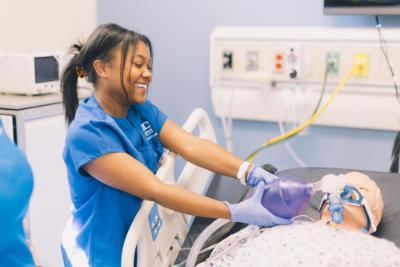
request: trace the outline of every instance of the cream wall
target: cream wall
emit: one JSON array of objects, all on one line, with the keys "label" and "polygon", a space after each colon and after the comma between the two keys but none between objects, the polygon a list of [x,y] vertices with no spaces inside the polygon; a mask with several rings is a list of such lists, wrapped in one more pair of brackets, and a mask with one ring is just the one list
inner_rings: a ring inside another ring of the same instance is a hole
[{"label": "cream wall", "polygon": [[[45,266],[62,266],[60,241],[63,230],[70,214],[70,199],[67,184],[67,178],[61,156],[65,135],[63,114],[28,121],[24,126],[26,137],[26,153],[35,176],[35,182],[34,191],[30,200],[29,219],[29,224],[36,263]],[[0,0],[0,53],[39,52],[65,52],[78,39],[86,39],[97,25],[97,5],[96,0]],[[51,144],[44,150],[36,147],[41,146],[46,142],[42,142],[51,131]],[[17,76],[12,79],[18,79],[21,77]]]},{"label": "cream wall", "polygon": [[0,31],[1,35],[0,42],[0,52],[7,52],[29,51],[33,52],[40,51],[64,51],[74,42],[79,38],[84,40],[93,30],[97,24],[97,5],[96,0],[0,0]]}]

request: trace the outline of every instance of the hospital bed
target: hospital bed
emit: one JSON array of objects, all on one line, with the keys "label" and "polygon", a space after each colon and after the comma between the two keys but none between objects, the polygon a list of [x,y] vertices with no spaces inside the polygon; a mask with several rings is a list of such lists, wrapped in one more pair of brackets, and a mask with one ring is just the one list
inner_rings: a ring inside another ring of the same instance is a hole
[{"label": "hospital bed", "polygon": [[[177,260],[178,255],[182,248],[189,248],[193,246],[188,257],[195,260],[185,262],[185,266],[190,267],[195,265],[197,259],[192,255],[198,255],[204,244],[195,239],[210,225],[215,231],[229,222],[225,220],[216,220],[205,218],[195,218],[164,208],[151,201],[143,201],[140,209],[130,227],[124,243],[122,255],[122,267],[141,266],[172,266],[175,261],[180,262],[187,257],[183,251]],[[209,187],[207,195],[214,198],[233,202],[237,202],[242,194],[246,192],[246,188],[232,178],[220,177],[212,180],[213,174],[208,171],[187,162],[177,179],[175,179],[175,167],[176,155],[169,151],[165,156],[162,164],[157,173],[158,178],[167,183],[174,183],[201,194],[205,194]],[[400,174],[360,170],[370,176],[378,184],[382,191],[385,204],[382,221],[374,235],[394,242],[400,248],[400,198],[399,194],[400,184]],[[197,108],[182,127],[192,133],[198,128],[198,136],[215,142],[215,136],[213,128],[205,111]],[[332,168],[296,168],[278,172],[278,176],[284,174],[296,176],[310,182],[316,181],[326,174],[331,173],[335,174],[346,173],[355,170]],[[318,208],[323,194],[317,193],[312,197],[309,207],[306,208],[305,213],[315,219],[319,218]],[[233,227],[233,231],[239,230],[241,227]]]},{"label": "hospital bed", "polygon": [[[122,254],[122,267],[135,266],[169,266],[173,264],[188,233],[193,220],[193,216],[187,215],[170,210],[159,205],[151,201],[143,201],[140,209],[131,225],[124,242]],[[211,181],[212,175],[210,171],[203,169],[190,163],[186,163],[177,179],[175,179],[175,168],[176,154],[170,151],[163,156],[161,165],[156,174],[159,179],[166,183],[176,184],[199,194],[204,194],[208,187]],[[187,131],[196,134],[200,137],[211,141],[216,142],[215,134],[211,123],[205,111],[201,109],[196,109],[189,117],[183,127]]]},{"label": "hospital bed", "polygon": [[[330,173],[337,174],[346,173],[352,171],[359,171],[366,174],[377,183],[381,190],[385,204],[382,219],[374,236],[392,241],[400,248],[400,196],[399,192],[400,186],[400,174],[372,171],[331,168],[295,168],[278,172],[277,175],[291,175],[296,176],[308,182],[314,182],[320,180],[322,176]],[[183,247],[192,247],[188,256],[177,258],[180,263],[184,257],[188,259],[184,266],[189,267],[195,266],[197,256],[202,248],[210,245],[213,243],[207,242],[207,237],[218,235],[218,230],[229,222],[221,219],[214,220],[205,219],[196,219]],[[318,210],[323,193],[318,192],[311,198],[310,205],[305,209],[304,213],[316,220],[320,218]],[[229,232],[230,235],[241,228]],[[235,191],[230,189],[231,192]]]}]

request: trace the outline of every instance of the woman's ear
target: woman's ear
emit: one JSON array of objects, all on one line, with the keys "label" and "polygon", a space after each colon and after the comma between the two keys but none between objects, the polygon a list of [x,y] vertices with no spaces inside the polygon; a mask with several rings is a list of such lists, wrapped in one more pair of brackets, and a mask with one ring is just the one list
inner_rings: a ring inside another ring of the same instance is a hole
[{"label": "woman's ear", "polygon": [[109,76],[108,65],[107,65],[108,63],[104,61],[100,60],[96,60],[93,62],[93,66],[95,71],[97,75],[98,76],[107,79]]}]

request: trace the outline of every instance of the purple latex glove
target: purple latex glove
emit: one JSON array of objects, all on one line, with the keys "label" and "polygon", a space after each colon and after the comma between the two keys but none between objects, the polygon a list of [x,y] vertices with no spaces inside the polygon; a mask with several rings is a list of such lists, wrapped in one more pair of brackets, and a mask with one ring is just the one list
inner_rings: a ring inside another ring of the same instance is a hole
[{"label": "purple latex glove", "polygon": [[279,178],[273,174],[270,173],[262,168],[258,166],[254,166],[250,171],[247,177],[247,184],[252,187],[253,187],[257,185],[261,182],[263,182],[266,184],[268,184]]},{"label": "purple latex glove", "polygon": [[255,188],[253,195],[249,198],[243,201],[236,204],[231,204],[227,202],[223,202],[230,208],[231,218],[231,222],[239,222],[256,225],[263,227],[270,227],[282,224],[289,224],[293,221],[278,217],[274,215],[270,212],[261,204],[261,200],[265,186],[264,183],[259,183]]}]

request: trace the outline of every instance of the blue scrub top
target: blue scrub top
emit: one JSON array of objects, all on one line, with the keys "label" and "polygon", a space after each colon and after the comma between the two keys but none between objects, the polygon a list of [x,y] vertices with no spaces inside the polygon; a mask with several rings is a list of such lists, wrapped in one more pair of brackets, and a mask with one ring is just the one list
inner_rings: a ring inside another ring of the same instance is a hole
[{"label": "blue scrub top", "polygon": [[123,243],[130,226],[142,203],[142,199],[107,185],[86,173],[82,167],[89,162],[106,154],[116,152],[126,152],[149,168],[152,172],[156,173],[164,149],[159,140],[158,135],[167,118],[158,108],[148,101],[142,104],[136,104],[130,107],[126,118],[115,118],[106,113],[101,107],[94,96],[90,96],[78,107],[75,117],[68,130],[63,156],[66,164],[71,195],[73,204],[72,217],[67,224],[63,234],[62,243],[62,252],[65,265],[78,267],[93,266],[99,266],[120,267]]},{"label": "blue scrub top", "polygon": [[4,130],[1,118],[0,121],[0,266],[15,267],[19,267],[34,266],[33,259],[30,251],[27,246],[25,233],[23,227],[23,220],[27,212],[28,204],[33,188],[33,178],[31,170],[27,161],[21,150],[9,139]]}]

